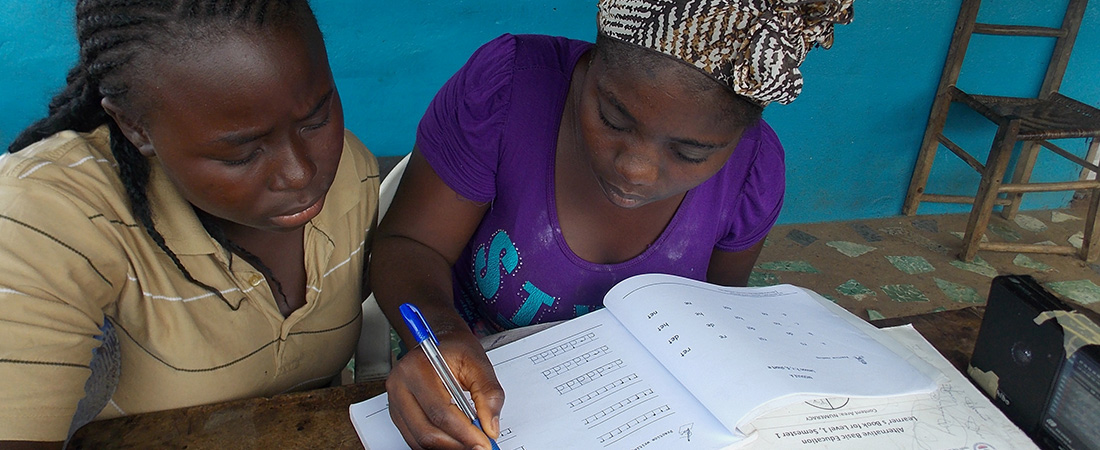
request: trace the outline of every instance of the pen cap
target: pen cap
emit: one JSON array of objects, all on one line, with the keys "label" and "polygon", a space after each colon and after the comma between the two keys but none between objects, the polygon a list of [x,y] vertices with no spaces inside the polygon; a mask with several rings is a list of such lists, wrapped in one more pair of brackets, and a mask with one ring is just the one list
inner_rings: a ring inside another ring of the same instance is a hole
[{"label": "pen cap", "polygon": [[416,306],[406,302],[399,307],[403,320],[415,339],[418,343],[430,339],[437,346],[439,342],[425,320],[422,314]]}]

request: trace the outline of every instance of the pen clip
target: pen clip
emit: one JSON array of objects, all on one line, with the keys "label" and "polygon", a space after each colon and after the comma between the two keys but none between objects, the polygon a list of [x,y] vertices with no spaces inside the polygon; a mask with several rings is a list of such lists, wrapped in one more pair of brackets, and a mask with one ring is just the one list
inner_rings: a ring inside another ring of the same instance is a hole
[{"label": "pen clip", "polygon": [[434,344],[438,345],[439,341],[431,330],[422,314],[416,306],[410,303],[404,303],[399,307],[403,320],[415,339],[419,343],[430,338]]}]

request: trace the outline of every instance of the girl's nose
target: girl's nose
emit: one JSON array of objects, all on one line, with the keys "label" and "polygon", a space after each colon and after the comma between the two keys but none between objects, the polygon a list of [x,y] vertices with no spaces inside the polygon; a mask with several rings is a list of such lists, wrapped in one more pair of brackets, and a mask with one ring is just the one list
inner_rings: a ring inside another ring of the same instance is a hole
[{"label": "girl's nose", "polygon": [[273,181],[273,190],[298,190],[306,188],[317,174],[317,166],[312,160],[310,148],[304,140],[297,136],[288,139],[288,144],[279,152],[282,156],[279,160],[280,167],[276,170],[276,174]]},{"label": "girl's nose", "polygon": [[616,170],[621,174],[625,181],[633,185],[646,186],[652,185],[657,182],[659,174],[658,157],[656,147],[646,143],[638,142],[618,154],[615,163]]}]

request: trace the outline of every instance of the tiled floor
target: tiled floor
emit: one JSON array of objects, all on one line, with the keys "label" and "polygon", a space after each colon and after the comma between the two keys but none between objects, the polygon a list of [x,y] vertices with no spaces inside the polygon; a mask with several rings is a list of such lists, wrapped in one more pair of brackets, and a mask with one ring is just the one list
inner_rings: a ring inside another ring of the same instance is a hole
[{"label": "tiled floor", "polygon": [[[992,278],[999,274],[1028,274],[1064,299],[1100,311],[1100,265],[1089,264],[1074,256],[981,251],[973,263],[964,263],[957,259],[967,218],[965,214],[898,217],[860,221],[776,226],[771,233],[753,274],[752,283],[756,285],[787,283],[812,289],[867,320],[961,308],[984,303]],[[994,214],[988,238],[998,241],[1074,243],[1079,246],[1086,210],[1080,201],[1065,210],[1021,212],[1013,222]]]}]

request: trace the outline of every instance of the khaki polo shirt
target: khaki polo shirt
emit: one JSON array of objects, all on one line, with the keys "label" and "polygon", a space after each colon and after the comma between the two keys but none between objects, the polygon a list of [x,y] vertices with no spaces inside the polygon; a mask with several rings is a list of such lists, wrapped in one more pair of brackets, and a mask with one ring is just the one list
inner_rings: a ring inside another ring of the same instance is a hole
[{"label": "khaki polo shirt", "polygon": [[155,223],[168,245],[195,278],[221,291],[228,303],[187,279],[133,217],[109,147],[106,127],[87,133],[62,132],[17,153],[0,156],[0,440],[65,440],[91,372],[90,363],[104,336],[113,336],[118,346],[117,388],[96,419],[281,393],[324,385],[348,363],[360,332],[363,270],[377,216],[379,170],[374,156],[350,133],[346,133],[341,163],[322,212],[304,227],[307,303],[285,319],[280,313],[264,275],[239,257],[231,256],[204,231],[191,207],[170,184],[154,158],[148,191]]}]

